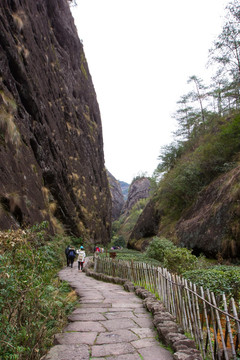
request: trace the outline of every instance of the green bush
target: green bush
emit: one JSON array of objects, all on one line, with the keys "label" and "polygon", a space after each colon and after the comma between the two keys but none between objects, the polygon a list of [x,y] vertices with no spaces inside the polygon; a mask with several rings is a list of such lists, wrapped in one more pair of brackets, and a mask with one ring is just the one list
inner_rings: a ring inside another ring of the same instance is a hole
[{"label": "green bush", "polygon": [[126,246],[126,243],[124,237],[121,235],[117,236],[114,236],[112,240],[112,244],[113,246],[124,247]]},{"label": "green bush", "polygon": [[72,310],[76,297],[73,293],[70,298],[69,295],[71,290],[67,283],[60,282],[56,274],[63,265],[65,261],[65,256],[64,251],[66,244],[66,240],[62,239],[51,239],[51,241],[46,241],[46,236],[44,232],[44,227],[35,226],[33,229],[24,231],[20,230],[14,231],[0,232],[0,321],[1,325],[0,330],[0,358],[7,360],[26,360],[40,359],[46,351],[52,344],[53,334],[61,330],[66,321],[66,314]]},{"label": "green bush", "polygon": [[218,265],[220,266],[215,266],[209,269],[201,269],[183,272],[183,277],[199,286],[201,286],[205,289],[209,288],[208,289],[216,294],[220,294],[224,292],[228,297],[233,297],[236,301],[240,300],[240,268],[236,266],[228,266]]},{"label": "green bush", "polygon": [[196,256],[192,255],[190,250],[189,250],[185,248],[175,248],[173,249],[167,249],[164,254],[164,265],[168,270],[169,271],[174,273],[181,274],[186,271],[188,270],[195,269],[197,260]]},{"label": "green bush", "polygon": [[168,250],[172,251],[171,250],[176,248],[176,247],[171,241],[164,238],[162,238],[154,237],[150,244],[149,245],[146,252],[146,256],[157,260],[160,262],[164,262],[165,252]]}]

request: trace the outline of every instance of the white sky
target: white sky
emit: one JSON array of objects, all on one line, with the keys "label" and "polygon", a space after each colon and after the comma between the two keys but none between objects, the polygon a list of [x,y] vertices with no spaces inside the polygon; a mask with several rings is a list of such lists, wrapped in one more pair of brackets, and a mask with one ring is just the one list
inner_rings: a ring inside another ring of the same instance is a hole
[{"label": "white sky", "polygon": [[187,84],[188,79],[192,74],[205,79],[208,51],[211,47],[216,36],[220,34],[223,22],[227,0],[77,0],[78,5],[72,9],[79,35],[83,42],[86,57],[96,92],[102,119],[105,161],[106,166],[115,178],[130,183],[134,176],[141,172],[146,172],[150,177],[157,166],[161,146],[168,144],[173,140],[171,132],[175,129],[172,115],[176,109],[176,103],[180,97],[192,89]]}]

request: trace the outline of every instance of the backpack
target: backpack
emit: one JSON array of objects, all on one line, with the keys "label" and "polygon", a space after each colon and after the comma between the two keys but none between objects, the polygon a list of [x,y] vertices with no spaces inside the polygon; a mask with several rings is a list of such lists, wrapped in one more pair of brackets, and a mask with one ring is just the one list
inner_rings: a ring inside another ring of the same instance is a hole
[{"label": "backpack", "polygon": [[75,253],[73,249],[70,249],[68,253],[68,256],[71,257],[75,257]]}]

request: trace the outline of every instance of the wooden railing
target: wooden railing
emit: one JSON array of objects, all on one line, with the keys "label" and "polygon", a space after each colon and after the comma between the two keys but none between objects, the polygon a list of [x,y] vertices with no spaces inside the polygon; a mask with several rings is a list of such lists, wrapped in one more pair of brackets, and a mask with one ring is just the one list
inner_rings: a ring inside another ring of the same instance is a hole
[{"label": "wooden railing", "polygon": [[231,298],[227,300],[224,293],[220,296],[215,296],[213,292],[200,288],[180,276],[169,273],[166,269],[142,263],[137,263],[107,258],[102,258],[98,257],[95,261],[95,271],[99,272],[112,276],[127,279],[137,285],[144,287],[156,295],[163,303],[165,307],[176,319],[186,333],[195,340],[197,346],[201,352],[204,359],[216,359],[221,360],[240,359],[240,332],[239,305]]}]

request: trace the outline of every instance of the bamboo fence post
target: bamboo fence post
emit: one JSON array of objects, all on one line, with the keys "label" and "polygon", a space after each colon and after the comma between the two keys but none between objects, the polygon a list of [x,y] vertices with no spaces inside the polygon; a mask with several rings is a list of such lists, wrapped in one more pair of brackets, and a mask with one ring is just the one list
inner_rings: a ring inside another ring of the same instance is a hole
[{"label": "bamboo fence post", "polygon": [[[194,326],[196,337],[196,341],[198,344],[200,350],[202,350],[201,338],[201,334],[200,332],[198,320],[196,306],[197,308],[196,301],[196,293],[195,295],[192,291],[191,294],[192,302],[192,306],[194,321],[193,326]],[[192,282],[189,282],[190,288],[190,290],[194,291],[193,290],[193,286]]]},{"label": "bamboo fence post", "polygon": [[192,326],[192,316],[189,301],[189,294],[187,284],[187,279],[186,281],[183,277],[182,280],[184,287],[184,295],[186,309],[186,313],[188,322],[188,328],[190,331],[191,337],[194,338],[194,334]]},{"label": "bamboo fence post", "polygon": [[[219,313],[217,309],[215,309],[216,317],[220,333],[222,343],[225,359],[226,360],[228,360],[229,359],[227,351],[224,337],[222,328],[221,323],[220,316],[219,318]],[[215,305],[216,307],[216,302],[215,297],[212,291],[211,294],[214,307]]]},{"label": "bamboo fence post", "polygon": [[154,293],[155,293],[155,285],[153,271],[153,266],[151,265],[149,265],[149,271],[151,284],[150,287],[150,291]]},{"label": "bamboo fence post", "polygon": [[207,334],[205,349],[207,354],[207,340],[209,340],[209,345],[212,358],[214,360],[214,353],[212,345],[211,337],[211,333],[210,331],[208,318],[206,305],[205,300],[203,287],[201,285],[200,289],[201,291],[201,295],[204,300],[203,301],[203,307],[206,324],[207,332]]},{"label": "bamboo fence post", "polygon": [[202,329],[200,316],[199,305],[197,294],[197,289],[196,284],[194,284],[192,285],[195,295],[193,295],[195,299],[196,311],[196,315],[198,327],[199,335],[200,349],[201,349],[204,356],[204,357],[206,356],[205,351],[203,339],[203,333]]},{"label": "bamboo fence post", "polygon": [[166,287],[166,275],[165,277],[166,269],[164,268],[162,269],[163,283],[163,294],[164,304],[166,308],[167,310],[168,308],[168,301]]},{"label": "bamboo fence post", "polygon": [[160,301],[161,299],[161,282],[159,270],[159,267],[156,268],[157,285],[157,293],[159,297]]},{"label": "bamboo fence post", "polygon": [[[240,325],[238,321],[236,321],[237,332],[236,345],[236,352],[238,349],[238,347],[240,343]],[[232,307],[234,316],[237,320],[238,319],[238,315],[237,310],[235,304],[235,302],[233,298],[231,298]]]},{"label": "bamboo fence post", "polygon": [[170,296],[168,282],[168,272],[166,268],[165,271],[165,285],[166,295],[166,299],[167,301],[166,306],[169,312],[171,311],[170,306]]},{"label": "bamboo fence post", "polygon": [[181,317],[182,319],[181,305],[181,301],[179,297],[179,292],[180,288],[177,275],[174,275],[174,283],[175,281],[174,289],[176,296],[175,294],[176,298],[176,317],[178,320],[181,325],[182,323],[182,321]]},{"label": "bamboo fence post", "polygon": [[[236,352],[235,350],[233,338],[231,328],[230,320],[228,316],[226,316],[226,335],[228,332],[229,336],[230,344],[232,352],[233,358],[234,360],[238,358],[236,356]],[[226,297],[224,293],[223,294],[223,300],[224,308],[225,312],[228,312],[227,302],[226,301]],[[227,336],[225,336],[225,337],[226,347],[227,345]]]},{"label": "bamboo fence post", "polygon": [[153,273],[154,288],[155,293],[159,292],[158,291],[157,286],[157,267],[152,265]]},{"label": "bamboo fence post", "polygon": [[[201,348],[199,340],[199,334],[197,320],[195,306],[194,298],[192,292],[190,297],[190,295],[189,289],[187,292],[188,296],[188,298],[190,314],[192,325],[194,336],[194,340],[195,338],[196,343],[198,343],[199,348]],[[186,287],[191,290],[192,290],[192,284],[191,282],[187,283],[187,280],[186,282]]]},{"label": "bamboo fence post", "polygon": [[160,294],[159,294],[162,300],[163,304],[165,304],[164,293],[164,287],[163,276],[162,272],[163,272],[162,268],[158,267],[159,280]]},{"label": "bamboo fence post", "polygon": [[176,274],[177,290],[178,297],[179,303],[179,311],[178,320],[183,328],[184,329],[186,329],[187,328],[186,323],[186,315],[185,308],[182,295],[182,285],[180,277],[177,275]]},{"label": "bamboo fence post", "polygon": [[153,265],[150,265],[151,282],[152,283],[151,287],[152,286],[153,293],[155,294],[156,290],[155,284],[154,273],[154,269]]},{"label": "bamboo fence post", "polygon": [[175,301],[173,287],[173,280],[172,275],[169,271],[168,275],[169,285],[170,301],[170,306],[171,312],[173,316],[176,316],[176,312]]},{"label": "bamboo fence post", "polygon": [[131,274],[132,282],[135,283],[135,275],[134,268],[133,259],[131,259]]},{"label": "bamboo fence post", "polygon": [[145,280],[145,286],[147,287],[149,283],[148,273],[147,268],[145,263],[142,265],[144,266]]},{"label": "bamboo fence post", "polygon": [[[214,333],[214,358],[215,360],[215,355],[217,355],[217,358],[220,360],[221,360],[220,348],[219,346],[217,333],[218,331],[216,327],[215,320],[215,318],[213,308],[211,305],[210,308],[212,322]],[[206,292],[207,292],[208,300],[211,304],[211,297],[209,289],[207,289]]]}]

